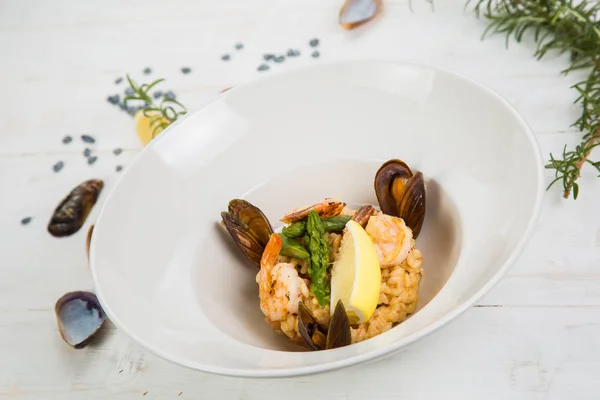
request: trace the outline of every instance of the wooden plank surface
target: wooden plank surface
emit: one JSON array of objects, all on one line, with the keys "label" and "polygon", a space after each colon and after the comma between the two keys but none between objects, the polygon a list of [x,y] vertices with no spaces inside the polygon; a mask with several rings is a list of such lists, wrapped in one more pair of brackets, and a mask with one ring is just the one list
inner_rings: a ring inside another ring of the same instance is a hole
[{"label": "wooden plank surface", "polygon": [[[226,87],[259,79],[265,75],[321,63],[358,59],[406,60],[436,65],[465,74],[494,88],[519,108],[536,133],[544,154],[561,151],[565,143],[576,144],[580,135],[569,125],[579,116],[571,86],[579,77],[558,74],[567,65],[564,57],[551,57],[539,63],[531,57],[533,46],[528,42],[505,49],[501,36],[479,41],[484,25],[457,0],[436,3],[434,12],[428,2],[414,0],[412,13],[407,1],[386,1],[386,12],[377,22],[353,32],[342,31],[335,23],[340,0],[230,0],[208,1],[108,0],[101,3],[60,0],[0,1],[0,77],[4,96],[0,96],[0,226],[2,230],[0,287],[0,399],[259,399],[268,398],[303,399],[310,397],[336,399],[596,399],[600,397],[600,269],[600,215],[594,211],[600,194],[600,184],[591,170],[584,171],[579,201],[562,200],[557,187],[546,194],[542,214],[528,248],[506,277],[470,311],[446,327],[396,355],[377,362],[316,376],[275,380],[236,379],[205,374],[174,365],[147,352],[109,324],[95,343],[78,352],[65,346],[58,334],[52,309],[57,298],[70,289],[93,289],[84,253],[85,231],[96,218],[97,206],[79,234],[58,241],[44,231],[51,212],[61,197],[80,181],[94,177],[104,178],[107,185],[100,202],[118,178],[115,166],[129,164],[141,148],[130,116],[106,102],[107,96],[124,91],[114,80],[128,72],[142,80],[145,66],[153,69],[149,78],[163,77],[189,109],[196,110]],[[284,53],[289,48],[299,48],[303,54],[260,74],[256,69],[264,53]],[[80,134],[96,136],[97,164],[86,165]],[[320,37],[319,59],[310,57],[309,39]],[[60,173],[54,173],[51,166],[60,160],[66,165]],[[29,215],[34,219],[28,226],[20,226],[20,219]],[[61,141],[66,134],[75,139],[67,146]],[[126,150],[118,157],[111,152],[117,146]],[[188,76],[179,71],[184,65],[193,69]],[[229,63],[219,59],[225,53],[232,54]],[[233,49],[236,42],[245,43],[242,51]]]}]

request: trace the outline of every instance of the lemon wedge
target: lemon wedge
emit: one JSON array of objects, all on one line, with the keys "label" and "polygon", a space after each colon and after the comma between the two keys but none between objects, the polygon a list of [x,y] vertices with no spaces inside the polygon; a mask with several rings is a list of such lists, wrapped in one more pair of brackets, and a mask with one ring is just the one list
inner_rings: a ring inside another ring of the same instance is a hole
[{"label": "lemon wedge", "polygon": [[[153,138],[153,126],[151,125],[152,121],[151,117],[144,115],[143,109],[135,113],[134,119],[136,124],[136,130],[138,137],[144,146],[150,142]],[[158,129],[154,136],[158,135],[162,130]],[[165,118],[160,118],[162,122],[168,122]]]},{"label": "lemon wedge", "polygon": [[378,257],[373,243],[370,237],[357,221],[350,220],[346,225],[346,231],[342,239],[338,258],[334,263],[332,268],[331,283],[330,309],[334,310],[339,299],[345,306],[351,324],[362,323],[368,321],[376,309],[379,297],[381,284],[381,269]]}]

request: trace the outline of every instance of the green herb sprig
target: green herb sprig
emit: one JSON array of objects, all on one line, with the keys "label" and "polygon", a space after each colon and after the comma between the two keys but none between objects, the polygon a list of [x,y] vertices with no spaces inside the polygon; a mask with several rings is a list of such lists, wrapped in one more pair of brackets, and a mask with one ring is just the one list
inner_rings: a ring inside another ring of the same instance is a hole
[{"label": "green herb sprig", "polygon": [[482,15],[491,22],[483,34],[483,38],[489,33],[500,33],[506,35],[507,47],[511,37],[520,43],[526,32],[533,32],[533,37],[537,45],[535,55],[539,60],[551,51],[570,54],[570,66],[562,71],[563,75],[575,70],[587,70],[587,78],[572,86],[579,93],[575,102],[581,105],[582,113],[579,119],[572,124],[584,133],[580,144],[573,150],[567,150],[566,144],[561,157],[555,157],[552,153],[546,168],[555,170],[555,179],[549,184],[548,189],[557,182],[562,181],[564,199],[569,198],[572,192],[574,200],[578,197],[579,187],[577,181],[581,175],[581,168],[588,163],[600,173],[600,161],[593,161],[589,159],[592,150],[600,144],[600,2],[583,0],[575,2],[570,0],[478,0],[475,7],[476,15]]},{"label": "green herb sprig", "polygon": [[150,126],[152,129],[152,139],[154,137],[181,116],[187,114],[186,108],[179,102],[175,99],[164,96],[157,104],[149,93],[152,88],[165,80],[163,79],[158,79],[148,84],[142,84],[137,86],[133,80],[127,74],[126,78],[134,94],[124,97],[124,103],[132,100],[144,102],[143,111],[144,115],[150,119]]}]

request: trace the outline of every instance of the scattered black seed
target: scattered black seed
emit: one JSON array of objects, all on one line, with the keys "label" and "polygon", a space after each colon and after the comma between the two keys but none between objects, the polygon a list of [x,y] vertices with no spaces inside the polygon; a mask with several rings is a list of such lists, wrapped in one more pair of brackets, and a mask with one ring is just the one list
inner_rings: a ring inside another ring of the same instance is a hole
[{"label": "scattered black seed", "polygon": [[26,217],[22,219],[21,222],[22,225],[27,225],[32,221],[32,217]]},{"label": "scattered black seed", "polygon": [[270,68],[269,66],[265,64],[261,64],[257,69],[259,71],[265,71],[269,69]]},{"label": "scattered black seed", "polygon": [[114,155],[119,155],[121,154],[123,150],[120,148],[115,148],[113,151]]},{"label": "scattered black seed", "polygon": [[275,55],[273,54],[264,54],[263,57],[265,61],[267,61],[271,60],[275,58]]},{"label": "scattered black seed", "polygon": [[147,75],[151,73],[152,72],[151,68],[147,67],[143,70],[143,73]]},{"label": "scattered black seed", "polygon": [[95,143],[95,140],[92,136],[88,135],[84,135],[86,134],[82,135],[81,134],[81,138],[83,142],[88,143]]},{"label": "scattered black seed", "polygon": [[129,96],[133,96],[135,94],[134,90],[130,87],[127,87],[125,90],[125,95]]},{"label": "scattered black seed", "polygon": [[115,80],[115,84],[119,84],[124,80],[122,79],[124,78],[120,77]]},{"label": "scattered black seed", "polygon": [[66,136],[62,139],[63,144],[67,144],[71,142],[72,141],[72,137],[68,135]]},{"label": "scattered black seed", "polygon": [[320,57],[320,53],[318,51],[314,51],[311,55],[313,58],[317,58]]},{"label": "scattered black seed", "polygon": [[299,50],[289,49],[287,53],[287,56],[290,57],[296,57],[300,55],[300,51]]},{"label": "scattered black seed", "polygon": [[64,166],[64,162],[63,161],[59,161],[53,165],[53,171],[57,173],[61,171],[62,170]]},{"label": "scattered black seed", "polygon": [[123,167],[121,165],[117,165],[116,168],[116,172],[118,172],[122,171]]},{"label": "scattered black seed", "polygon": [[123,102],[119,104],[120,109],[122,110],[126,110],[127,108],[127,106],[125,102]]},{"label": "scattered black seed", "polygon": [[165,99],[166,98],[169,99],[174,100],[176,99],[176,95],[170,90],[168,91],[164,94]]},{"label": "scattered black seed", "polygon": [[225,54],[220,58],[224,61],[229,61],[231,57],[230,56],[229,54]]},{"label": "scattered black seed", "polygon": [[88,159],[88,165],[90,165],[94,164],[97,160],[98,157],[96,156],[90,156]]},{"label": "scattered black seed", "polygon": [[163,95],[162,91],[158,90],[153,93],[153,95],[154,99],[158,99],[159,98]]},{"label": "scattered black seed", "polygon": [[240,50],[244,48],[244,45],[242,43],[238,43],[235,45],[235,49],[238,50]]},{"label": "scattered black seed", "polygon": [[90,157],[91,153],[91,149],[87,148],[86,148],[83,153],[84,156],[86,157]]},{"label": "scattered black seed", "polygon": [[130,106],[132,107],[127,107],[127,112],[130,116],[134,116],[138,110],[139,111],[142,107],[143,106]]},{"label": "scattered black seed", "polygon": [[107,99],[107,101],[114,105],[116,105],[118,104],[120,100],[120,96],[118,94],[114,94],[116,95],[110,96]]},{"label": "scattered black seed", "polygon": [[317,38],[310,40],[309,45],[312,47],[316,47],[318,46],[320,42],[319,39],[315,39]]},{"label": "scattered black seed", "polygon": [[191,72],[191,68],[187,67],[182,67],[181,70],[182,73],[185,74],[189,74]]},{"label": "scattered black seed", "polygon": [[280,63],[284,61],[285,60],[285,56],[281,55],[282,56],[275,57],[274,60],[276,63]]}]

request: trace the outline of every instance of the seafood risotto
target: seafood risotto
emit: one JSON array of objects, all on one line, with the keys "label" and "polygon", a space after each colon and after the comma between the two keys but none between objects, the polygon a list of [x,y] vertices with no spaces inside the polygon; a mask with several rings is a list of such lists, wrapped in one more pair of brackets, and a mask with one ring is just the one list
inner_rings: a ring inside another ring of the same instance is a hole
[{"label": "seafood risotto", "polygon": [[245,200],[235,199],[229,203],[228,211],[221,213],[222,223],[244,255],[259,269],[256,276],[259,293],[259,305],[267,324],[293,342],[313,350],[325,350],[357,343],[379,335],[400,323],[416,310],[420,280],[423,274],[421,253],[415,246],[425,217],[425,191],[422,173],[411,170],[404,162],[394,159],[383,164],[376,173],[374,186],[380,210],[368,204],[355,209],[336,199],[329,199],[310,206],[298,208],[284,215],[280,220],[285,224],[280,233],[274,233],[272,226],[262,211]]}]

